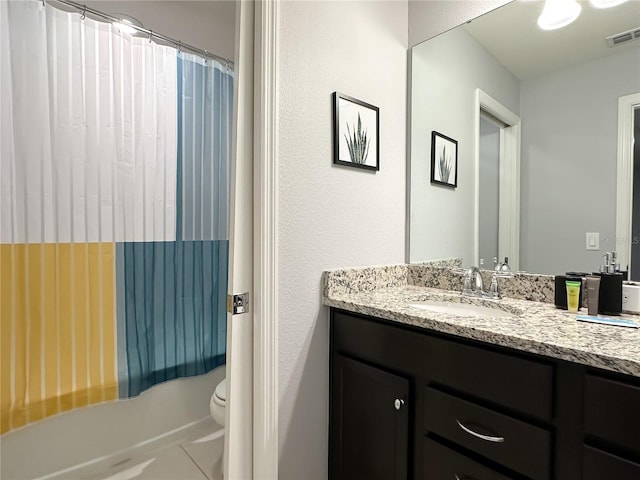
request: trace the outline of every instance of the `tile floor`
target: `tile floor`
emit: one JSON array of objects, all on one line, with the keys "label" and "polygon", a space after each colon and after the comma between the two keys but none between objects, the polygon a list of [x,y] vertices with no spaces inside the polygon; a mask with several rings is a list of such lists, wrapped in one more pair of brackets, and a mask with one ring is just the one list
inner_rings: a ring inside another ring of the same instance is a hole
[{"label": "tile floor", "polygon": [[193,431],[185,438],[172,444],[143,453],[100,472],[88,472],[81,477],[86,480],[222,480],[222,459],[224,431],[212,420],[204,425]]}]

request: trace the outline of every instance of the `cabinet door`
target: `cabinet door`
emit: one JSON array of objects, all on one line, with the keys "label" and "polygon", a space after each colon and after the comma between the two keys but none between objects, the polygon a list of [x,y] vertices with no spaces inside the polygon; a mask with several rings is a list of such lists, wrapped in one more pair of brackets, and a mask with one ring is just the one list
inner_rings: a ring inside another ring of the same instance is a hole
[{"label": "cabinet door", "polygon": [[374,479],[387,480],[407,480],[409,430],[408,426],[409,414],[409,383],[406,379],[337,354],[333,358],[331,385],[330,442],[330,478],[334,480]]},{"label": "cabinet door", "polygon": [[588,446],[584,446],[583,467],[583,480],[609,480],[613,479],[628,480],[640,478],[640,465],[633,462],[602,451]]},{"label": "cabinet door", "polygon": [[585,433],[599,438],[630,450],[640,455],[640,416],[637,408],[640,404],[640,387],[615,380],[592,375],[586,375],[584,400],[585,408]]}]

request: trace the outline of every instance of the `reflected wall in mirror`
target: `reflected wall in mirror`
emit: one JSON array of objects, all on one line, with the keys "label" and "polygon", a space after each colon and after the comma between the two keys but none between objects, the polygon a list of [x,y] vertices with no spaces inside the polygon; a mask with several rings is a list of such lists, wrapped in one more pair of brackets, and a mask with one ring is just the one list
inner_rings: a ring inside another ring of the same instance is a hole
[{"label": "reflected wall in mirror", "polygon": [[[573,270],[598,271],[604,252],[619,249],[624,243],[630,251],[630,236],[616,239],[618,136],[618,98],[640,93],[640,40],[633,40],[614,47],[607,47],[606,37],[640,27],[640,2],[635,0],[601,11],[582,1],[582,13],[574,23],[560,30],[542,31],[536,25],[544,3],[518,0],[412,48],[411,56],[409,254],[410,263],[447,258],[462,258],[464,265],[477,264],[482,257],[486,268],[492,266],[493,257],[519,255],[518,269],[529,272],[555,274]],[[520,120],[519,164],[509,166],[517,176],[505,181],[505,165],[501,158],[499,178],[486,176],[488,167],[478,161],[480,144],[487,143],[479,138],[478,90],[489,96]],[[432,129],[458,140],[459,170],[458,187],[455,191],[431,185],[429,155]],[[505,231],[504,219],[518,219],[517,246],[481,244],[479,235],[497,237]],[[498,214],[498,233],[493,225],[497,205],[511,193],[503,191],[504,187],[516,190],[507,204],[516,214]],[[586,250],[586,232],[600,233],[600,250]],[[631,183],[632,168],[623,180]],[[488,198],[490,203],[482,204],[477,199]]]}]

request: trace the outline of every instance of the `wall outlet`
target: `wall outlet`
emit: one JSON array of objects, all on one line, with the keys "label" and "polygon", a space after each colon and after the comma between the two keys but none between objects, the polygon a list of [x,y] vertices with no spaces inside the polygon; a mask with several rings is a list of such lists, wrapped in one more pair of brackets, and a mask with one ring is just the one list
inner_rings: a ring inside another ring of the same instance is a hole
[{"label": "wall outlet", "polygon": [[586,235],[586,250],[593,250],[597,251],[600,250],[600,245],[599,233],[591,233],[587,232]]}]

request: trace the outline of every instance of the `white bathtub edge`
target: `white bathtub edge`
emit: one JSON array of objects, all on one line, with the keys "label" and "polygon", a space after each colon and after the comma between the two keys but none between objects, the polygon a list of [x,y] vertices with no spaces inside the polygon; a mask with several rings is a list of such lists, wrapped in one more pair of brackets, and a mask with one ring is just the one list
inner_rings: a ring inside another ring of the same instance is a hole
[{"label": "white bathtub edge", "polygon": [[109,467],[145,450],[150,450],[188,436],[191,430],[197,428],[205,421],[209,420],[214,423],[210,415],[209,405],[211,396],[216,386],[225,376],[225,366],[221,366],[204,375],[178,379],[154,386],[137,397],[80,408],[44,419],[0,436],[0,476],[2,480],[54,479],[69,480],[71,472],[82,470],[96,470],[103,464]]}]

